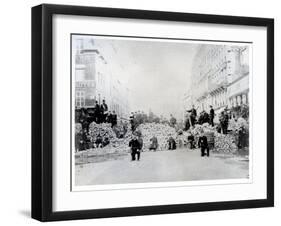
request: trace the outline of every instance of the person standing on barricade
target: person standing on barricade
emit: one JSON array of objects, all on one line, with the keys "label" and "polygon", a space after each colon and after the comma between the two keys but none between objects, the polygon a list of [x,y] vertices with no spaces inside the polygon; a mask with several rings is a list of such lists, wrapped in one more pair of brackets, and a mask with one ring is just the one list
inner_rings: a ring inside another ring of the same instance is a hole
[{"label": "person standing on barricade", "polygon": [[101,121],[102,123],[106,122],[106,120],[108,112],[108,108],[107,103],[106,105],[104,98],[102,101],[101,107],[100,105],[101,111]]},{"label": "person standing on barricade", "polygon": [[100,122],[100,117],[101,119],[100,114],[100,104],[99,106],[98,101],[96,101],[95,104],[95,122],[99,124]]},{"label": "person standing on barricade", "polygon": [[213,128],[214,124],[214,117],[215,115],[214,110],[211,104],[210,106],[210,114],[209,112],[210,123],[209,123]]},{"label": "person standing on barricade", "polygon": [[112,115],[111,111],[109,111],[106,118],[106,122],[111,124],[112,120]]},{"label": "person standing on barricade", "polygon": [[176,118],[171,114],[170,115],[170,125],[171,127],[175,127],[175,126],[177,122]]},{"label": "person standing on barricade", "polygon": [[104,99],[101,105],[101,122],[104,123],[106,122],[108,111],[108,107]]},{"label": "person standing on barricade", "polygon": [[193,128],[196,122],[197,112],[194,106],[195,105],[192,105],[192,109],[187,111],[188,112],[191,114],[189,115],[190,121],[190,126],[193,126]]},{"label": "person standing on barricade", "polygon": [[135,116],[133,112],[131,112],[129,119],[130,121],[132,133],[134,131],[136,127],[135,126]]},{"label": "person standing on barricade", "polygon": [[114,110],[111,117],[111,126],[112,128],[117,125],[117,115]]}]

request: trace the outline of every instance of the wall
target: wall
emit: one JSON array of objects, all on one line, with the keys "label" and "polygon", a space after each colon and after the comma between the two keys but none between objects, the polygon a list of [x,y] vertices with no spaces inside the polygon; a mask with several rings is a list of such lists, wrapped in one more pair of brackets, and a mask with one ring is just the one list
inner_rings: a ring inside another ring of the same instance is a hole
[{"label": "wall", "polygon": [[[31,130],[31,109],[30,44],[31,25],[30,10],[31,6],[41,3],[41,1],[31,0],[22,1],[16,0],[14,1],[3,1],[1,5],[1,33],[0,37],[1,53],[1,81],[0,85],[1,111],[1,153],[0,176],[1,180],[0,195],[0,219],[1,225],[40,225],[37,221],[30,219],[30,182]],[[281,50],[280,41],[281,37],[280,20],[281,22],[280,5],[278,8],[278,1],[269,0],[265,1],[250,1],[238,0],[232,1],[218,0],[206,1],[198,0],[194,1],[178,0],[168,1],[146,0],[139,1],[135,0],[99,0],[93,1],[79,0],[47,1],[48,3],[82,5],[92,5],[109,7],[132,8],[200,13],[221,14],[264,17],[272,17],[276,19],[275,24],[276,34],[275,38],[276,42],[275,50],[276,62],[281,60],[280,54]],[[256,209],[180,214],[123,218],[77,221],[53,223],[52,225],[120,225],[127,226],[132,225],[136,226],[141,225],[224,225],[230,226],[245,225],[265,225],[269,223],[275,226],[280,219],[281,203],[280,193],[281,187],[281,168],[280,164],[276,164],[276,207]],[[276,64],[275,79],[276,88],[275,115],[281,115],[280,99],[281,95],[281,89],[276,90],[281,81],[280,77],[281,71],[280,64]],[[280,117],[276,117],[276,138],[281,136],[281,122]],[[281,139],[276,139],[276,162],[280,159]]]}]

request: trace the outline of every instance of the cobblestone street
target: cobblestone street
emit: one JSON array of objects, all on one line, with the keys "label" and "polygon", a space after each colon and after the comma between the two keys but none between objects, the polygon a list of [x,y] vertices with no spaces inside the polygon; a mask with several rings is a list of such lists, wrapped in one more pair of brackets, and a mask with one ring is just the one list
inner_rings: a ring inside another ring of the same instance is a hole
[{"label": "cobblestone street", "polygon": [[201,157],[199,149],[194,150],[180,149],[182,150],[150,152],[141,152],[141,161],[131,161],[129,153],[122,159],[102,162],[83,164],[75,166],[75,181],[76,185],[89,185],[112,184],[136,183],[151,182],[161,182],[182,181],[203,180],[248,178],[249,163],[246,158],[235,156],[230,157],[214,155],[211,153],[210,157]]}]

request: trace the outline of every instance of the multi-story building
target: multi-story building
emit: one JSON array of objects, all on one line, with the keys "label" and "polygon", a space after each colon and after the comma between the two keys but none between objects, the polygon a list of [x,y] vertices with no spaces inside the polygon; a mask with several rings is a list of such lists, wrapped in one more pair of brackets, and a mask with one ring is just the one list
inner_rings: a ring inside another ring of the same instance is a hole
[{"label": "multi-story building", "polygon": [[75,42],[76,46],[75,47],[75,75],[74,73],[75,79],[75,104],[76,108],[86,107],[90,107],[94,105],[95,97],[95,91],[96,85],[95,81],[96,77],[95,64],[97,51],[94,47],[94,41],[91,39],[76,39]]},{"label": "multi-story building", "polygon": [[[192,80],[189,101],[190,101],[189,105],[194,104],[197,108],[200,111],[209,109],[209,105],[213,106],[216,112],[218,112],[227,106],[230,107],[236,104],[247,103],[247,97],[249,89],[249,47],[243,46],[217,45],[200,45],[194,59],[193,64],[191,80]],[[241,97],[241,101],[237,101],[240,99]]]},{"label": "multi-story building", "polygon": [[228,94],[229,105],[232,107],[240,106],[242,104],[248,104],[249,102],[249,48],[244,47],[242,48],[238,48],[234,49],[237,60],[239,63],[237,66],[237,72],[232,76],[228,86],[228,90],[227,96]]},{"label": "multi-story building", "polygon": [[96,100],[97,101],[102,104],[102,100],[105,100],[108,106],[110,111],[115,111],[120,118],[127,118],[130,111],[128,99],[129,95],[129,89],[117,79],[116,80],[117,75],[113,75],[114,70],[112,68],[98,48],[96,48],[95,41],[92,39],[83,37],[82,39],[76,39],[75,66],[75,104],[76,108],[86,107],[93,107]]}]

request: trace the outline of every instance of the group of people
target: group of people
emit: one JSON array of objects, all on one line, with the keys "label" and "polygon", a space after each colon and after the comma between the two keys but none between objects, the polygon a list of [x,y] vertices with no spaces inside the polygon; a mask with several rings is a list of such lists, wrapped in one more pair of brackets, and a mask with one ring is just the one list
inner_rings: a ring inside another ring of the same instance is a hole
[{"label": "group of people", "polygon": [[[143,141],[140,135],[136,134],[133,134],[132,138],[129,142],[129,146],[131,150],[131,161],[140,160],[141,153],[143,148]],[[203,157],[206,155],[208,158],[210,153],[209,151],[209,147],[208,140],[203,131],[201,134],[198,140],[198,146],[201,150],[201,156]],[[176,140],[171,136],[167,139],[167,145],[168,150],[176,150],[177,146]],[[148,148],[151,151],[156,151],[158,147],[158,141],[156,136],[153,136],[150,140],[150,144]],[[194,136],[190,135],[192,136],[188,137],[188,142],[190,142],[192,146],[191,145],[191,149],[195,148],[195,143]]]},{"label": "group of people", "polygon": [[80,131],[75,135],[75,147],[76,151],[81,151],[93,148],[100,148],[104,147],[110,143],[109,137],[106,133],[104,136],[98,135],[96,137],[91,134],[91,132],[85,129]]},{"label": "group of people", "polygon": [[131,126],[131,130],[133,131],[137,130],[136,129],[140,124],[148,122],[148,115],[146,114],[142,111],[137,111],[135,112],[131,112],[130,117],[129,115],[129,119]]},{"label": "group of people", "polygon": [[117,126],[117,115],[115,111],[113,110],[112,112],[108,110],[108,105],[107,105],[105,100],[104,99],[100,105],[97,100],[94,106],[92,107],[86,108],[76,109],[75,114],[75,121],[76,123],[80,123],[82,124],[82,128],[87,130],[88,131],[90,123],[94,122],[98,124],[103,123],[110,123],[113,128],[116,124]]},{"label": "group of people", "polygon": [[[197,111],[193,105],[191,109],[186,111],[185,128],[185,130],[189,130],[190,126],[194,127],[196,123],[201,125],[205,123],[209,123],[212,126],[214,126],[214,123],[215,113],[213,108],[212,105],[209,106],[210,110],[209,109],[209,114],[208,112],[204,110],[200,112],[199,116],[197,116]],[[227,108],[220,114],[220,126],[222,130],[222,131],[225,135],[227,133],[228,125],[228,120],[229,120]]]}]

